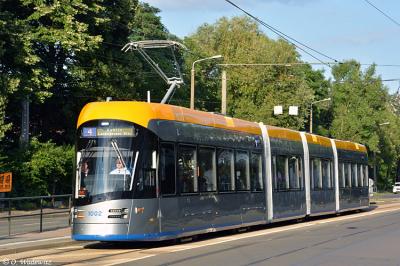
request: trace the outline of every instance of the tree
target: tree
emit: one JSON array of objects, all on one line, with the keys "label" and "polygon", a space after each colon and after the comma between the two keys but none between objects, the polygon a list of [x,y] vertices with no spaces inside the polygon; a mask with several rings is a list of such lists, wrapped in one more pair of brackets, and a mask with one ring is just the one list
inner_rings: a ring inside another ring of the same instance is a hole
[{"label": "tree", "polygon": [[391,182],[392,177],[395,173],[397,169],[396,164],[399,157],[396,147],[399,147],[399,140],[398,119],[390,103],[390,98],[387,89],[382,83],[380,79],[375,72],[375,66],[371,66],[363,72],[358,62],[352,60],[338,65],[333,68],[332,73],[335,80],[333,83],[333,116],[332,125],[330,131],[333,137],[365,144],[368,148],[370,152],[371,164],[381,165],[379,174],[383,179],[378,180],[380,185],[384,186]]},{"label": "tree", "polygon": [[[6,96],[12,107],[19,107],[19,102],[27,97],[35,104],[40,104],[62,89],[68,81],[68,70],[73,61],[73,57],[77,52],[90,50],[97,46],[102,39],[99,35],[91,35],[88,31],[88,25],[81,20],[90,13],[97,14],[101,9],[97,1],[86,1],[82,0],[72,1],[61,0],[57,1],[32,0],[14,1],[5,0],[2,4],[1,14],[3,29],[2,34],[10,38],[10,42],[3,43],[0,61],[1,65],[0,71],[5,90],[10,93]],[[14,124],[14,133],[18,134],[19,115],[11,115],[8,120]],[[7,113],[14,113],[8,108]],[[102,19],[97,17],[98,22]]]},{"label": "tree", "polygon": [[[184,39],[185,43],[193,52],[196,56],[191,55],[186,58],[186,62],[192,62],[199,57],[204,57],[217,54],[222,54],[226,63],[279,63],[283,65],[256,67],[248,67],[226,68],[228,81],[228,111],[229,115],[249,120],[262,121],[269,124],[299,129],[304,129],[308,120],[309,104],[314,98],[314,90],[326,90],[327,86],[321,73],[313,71],[310,66],[286,66],[285,63],[300,63],[300,57],[293,46],[283,40],[273,40],[269,38],[258,28],[257,24],[246,17],[235,17],[231,19],[223,18],[211,25],[205,23],[192,35]],[[219,110],[218,105],[220,97],[220,70],[208,62],[201,66],[207,74],[200,76],[196,82],[197,99],[201,94],[201,99],[196,104],[200,109]],[[286,110],[292,105],[298,105],[300,111],[299,116],[290,116],[286,113],[278,117],[273,116],[273,109],[274,105],[283,105]]]}]

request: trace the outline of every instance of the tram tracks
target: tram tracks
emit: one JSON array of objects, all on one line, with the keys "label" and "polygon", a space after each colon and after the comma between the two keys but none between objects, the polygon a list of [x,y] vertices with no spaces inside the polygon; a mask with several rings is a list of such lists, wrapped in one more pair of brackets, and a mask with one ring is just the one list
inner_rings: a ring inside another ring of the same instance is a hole
[{"label": "tram tracks", "polygon": [[[355,221],[345,221],[368,215],[374,214],[367,212],[360,213],[313,221],[297,224],[292,224],[281,227],[275,227],[234,235],[226,235],[216,238],[209,238],[196,242],[192,242],[176,245],[167,245],[170,243],[145,244],[147,243],[135,244],[113,244],[95,243],[83,245],[79,245],[73,244],[72,246],[60,247],[54,249],[30,251],[14,254],[7,256],[9,259],[20,260],[46,260],[58,265],[111,265],[135,261],[160,255],[165,254],[215,245],[243,239],[294,230],[304,228],[308,228],[311,233],[316,230],[314,226],[337,221],[342,228]],[[317,247],[331,242],[349,238],[355,235],[369,232],[393,225],[398,223],[390,223],[365,230],[352,232],[322,241],[315,243],[306,245],[274,255],[263,259],[268,260],[300,251],[309,248]],[[379,213],[383,216],[395,215],[388,212],[400,210],[399,206],[388,206],[372,212]],[[229,247],[214,252],[219,253],[241,248],[240,244],[237,243]],[[282,240],[282,235],[276,237],[268,238],[267,241]],[[357,229],[357,227],[352,228],[346,227],[352,230]],[[192,259],[196,259],[195,255]],[[201,257],[202,255],[196,255]],[[190,257],[186,259],[190,260]]]}]

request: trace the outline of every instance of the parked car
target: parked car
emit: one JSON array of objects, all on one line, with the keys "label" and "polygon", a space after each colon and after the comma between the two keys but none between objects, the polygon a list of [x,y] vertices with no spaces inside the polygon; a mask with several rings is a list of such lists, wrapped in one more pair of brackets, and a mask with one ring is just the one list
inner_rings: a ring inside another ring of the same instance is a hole
[{"label": "parked car", "polygon": [[400,192],[400,182],[395,182],[393,186],[393,193],[395,193],[395,194],[399,192]]}]

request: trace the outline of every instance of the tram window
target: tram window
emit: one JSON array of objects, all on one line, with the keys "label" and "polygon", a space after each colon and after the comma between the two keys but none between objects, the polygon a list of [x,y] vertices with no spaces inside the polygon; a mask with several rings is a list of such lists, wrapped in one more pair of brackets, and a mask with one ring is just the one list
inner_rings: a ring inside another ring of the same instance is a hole
[{"label": "tram window", "polygon": [[363,166],[364,170],[364,186],[369,187],[369,182],[368,169],[368,165],[365,165]]},{"label": "tram window", "polygon": [[321,160],[322,166],[322,182],[323,188],[328,188],[328,189],[332,188],[332,180],[331,165],[331,161],[329,160]]},{"label": "tram window", "polygon": [[364,175],[363,168],[362,170],[363,166],[364,165],[358,164],[357,165],[358,181],[358,185],[359,187],[363,187]]},{"label": "tram window", "polygon": [[301,158],[295,156],[291,156],[288,161],[289,177],[289,183],[290,189],[295,189],[293,190],[300,189],[301,185],[302,176],[301,165]]},{"label": "tram window", "polygon": [[194,193],[198,191],[197,177],[196,172],[196,148],[191,146],[185,146],[181,145],[183,146],[179,146],[178,153],[178,164],[177,162],[178,170],[178,175],[180,187],[180,191],[183,193]]},{"label": "tram window", "polygon": [[339,162],[338,169],[339,183],[339,187],[341,188],[345,187],[345,183],[344,176],[345,178],[344,171],[344,164],[343,162]]},{"label": "tram window", "polygon": [[251,190],[254,191],[263,191],[262,169],[262,158],[261,154],[256,153],[252,153],[251,156],[251,178],[250,176],[251,182]]},{"label": "tram window", "polygon": [[314,158],[313,160],[312,158],[311,171],[312,175],[311,175],[313,183],[313,188],[316,189],[322,189],[321,166],[321,160],[319,159]]},{"label": "tram window", "polygon": [[198,177],[199,191],[201,192],[216,191],[216,166],[215,149],[211,148],[206,148],[200,147],[198,153],[198,168],[199,166],[198,172],[199,176]]},{"label": "tram window", "polygon": [[236,186],[236,190],[248,190],[250,189],[249,170],[249,157],[248,152],[244,151],[236,151],[235,154],[235,170]]},{"label": "tram window", "polygon": [[304,177],[303,158],[301,157],[299,157],[298,166],[299,171],[300,189],[303,189],[304,187]]},{"label": "tram window", "polygon": [[345,163],[344,165],[345,181],[345,183],[346,181],[345,186],[348,188],[352,186],[351,181],[351,164],[349,163]]},{"label": "tram window", "polygon": [[357,165],[355,164],[351,164],[351,179],[352,187],[356,187],[358,186],[357,177]]},{"label": "tram window", "polygon": [[232,150],[222,149],[218,149],[217,154],[217,158],[218,186],[218,190],[224,192],[231,191],[235,190],[234,175],[234,171],[233,154]]},{"label": "tram window", "polygon": [[278,181],[276,179],[276,156],[272,156],[271,160],[271,164],[272,170],[271,168],[272,176],[272,186],[274,190],[278,190]]},{"label": "tram window", "polygon": [[273,189],[276,190],[277,190],[278,186],[277,187],[277,182],[276,165],[276,156],[272,156],[271,161],[271,165],[272,177]]},{"label": "tram window", "polygon": [[276,156],[276,175],[275,177],[277,185],[277,190],[282,191],[289,189],[289,185],[288,166],[288,158],[285,156],[278,155],[280,156]]},{"label": "tram window", "polygon": [[175,177],[175,150],[173,144],[162,144],[161,147],[160,152],[159,167],[160,171],[159,173],[160,177],[161,189],[161,193],[165,195],[171,194],[175,194],[176,190]]}]

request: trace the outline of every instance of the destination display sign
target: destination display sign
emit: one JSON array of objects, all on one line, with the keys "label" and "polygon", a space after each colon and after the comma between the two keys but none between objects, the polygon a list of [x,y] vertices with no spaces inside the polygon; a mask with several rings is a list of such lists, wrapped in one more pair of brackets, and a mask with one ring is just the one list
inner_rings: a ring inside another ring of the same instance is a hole
[{"label": "destination display sign", "polygon": [[134,127],[129,127],[113,128],[103,127],[105,128],[95,127],[83,127],[82,130],[82,137],[131,137],[135,136],[135,132]]},{"label": "destination display sign", "polygon": [[12,174],[11,172],[7,172],[5,173],[0,173],[0,192],[11,192],[12,186]]}]

